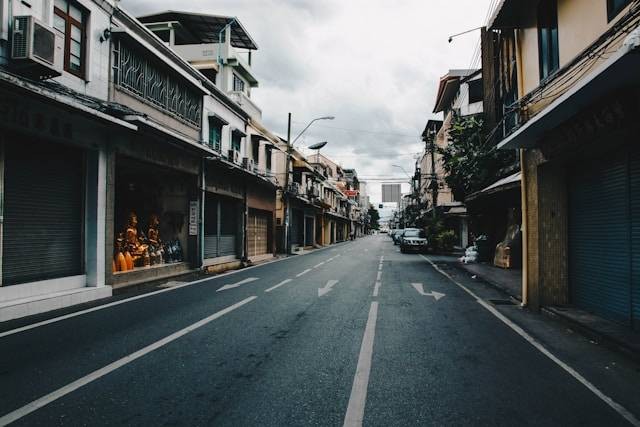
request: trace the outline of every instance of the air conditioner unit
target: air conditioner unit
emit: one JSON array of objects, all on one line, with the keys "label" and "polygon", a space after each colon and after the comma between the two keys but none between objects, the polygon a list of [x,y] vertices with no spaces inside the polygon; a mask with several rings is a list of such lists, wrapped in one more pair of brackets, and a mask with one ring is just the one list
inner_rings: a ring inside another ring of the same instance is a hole
[{"label": "air conditioner unit", "polygon": [[299,194],[300,192],[300,184],[296,182],[293,182],[289,183],[289,192],[295,194]]},{"label": "air conditioner unit", "polygon": [[40,22],[32,16],[16,16],[14,20],[12,35],[11,57],[12,61],[12,65],[15,70],[32,78],[45,79],[56,77],[61,75],[61,64],[55,62],[56,40],[56,35],[53,29]]},{"label": "air conditioner unit", "polygon": [[255,167],[255,163],[253,159],[251,158],[243,157],[242,161],[242,165],[244,169],[248,170],[253,172]]},{"label": "air conditioner unit", "polygon": [[240,154],[238,151],[231,149],[229,150],[228,151],[228,160],[236,164],[239,164],[240,160]]}]

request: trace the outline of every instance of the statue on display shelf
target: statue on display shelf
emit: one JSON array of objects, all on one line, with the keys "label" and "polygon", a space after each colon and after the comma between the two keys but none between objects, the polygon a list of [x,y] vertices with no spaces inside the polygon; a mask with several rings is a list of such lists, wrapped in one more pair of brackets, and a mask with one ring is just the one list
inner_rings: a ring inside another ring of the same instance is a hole
[{"label": "statue on display shelf", "polygon": [[160,224],[159,216],[156,214],[151,214],[149,221],[149,227],[147,236],[149,244],[149,248],[151,260],[151,264],[159,264],[163,262],[163,255],[162,242],[160,238],[159,226]]},{"label": "statue on display shelf", "polygon": [[138,220],[135,212],[130,212],[126,232],[126,249],[131,255],[136,266],[141,266],[145,265],[145,254],[147,251],[148,245],[142,242],[138,235]]}]

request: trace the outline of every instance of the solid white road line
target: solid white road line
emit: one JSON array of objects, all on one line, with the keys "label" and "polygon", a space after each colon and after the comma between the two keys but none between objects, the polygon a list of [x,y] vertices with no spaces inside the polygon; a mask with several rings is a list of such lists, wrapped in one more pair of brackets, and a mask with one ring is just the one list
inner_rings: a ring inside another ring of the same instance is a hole
[{"label": "solid white road line", "polygon": [[[285,261],[291,259],[298,259],[293,257],[284,257],[241,269],[229,271],[214,276],[201,279],[175,286],[166,288],[124,299],[82,310],[39,322],[0,333],[0,338],[50,324],[54,323],[100,310],[146,298],[156,295],[205,282],[219,279],[223,277],[245,272],[249,270],[262,267],[274,263]],[[301,254],[297,256],[306,256],[321,251],[327,250],[331,247],[324,247],[311,252]]]},{"label": "solid white road line", "polygon": [[300,277],[305,274],[306,274],[311,271],[311,269],[307,269],[302,272],[297,274],[296,277]]},{"label": "solid white road line", "polygon": [[216,292],[218,292],[230,289],[236,288],[244,284],[259,280],[259,278],[253,277],[249,278],[247,278],[238,282],[231,284],[227,284],[216,290]]},{"label": "solid white road line", "polygon": [[381,271],[383,267],[382,263],[381,265],[380,263],[378,269],[379,270]]},{"label": "solid white road line", "polygon": [[379,281],[381,280],[382,272],[383,271],[378,271],[377,278],[376,280]]},{"label": "solid white road line", "polygon": [[4,426],[17,420],[82,387],[154,351],[211,322],[256,299],[256,296],[252,296],[220,311],[168,336],[118,360],[40,398],[18,409],[0,417],[0,426]]},{"label": "solid white road line", "polygon": [[319,263],[312,268],[316,269],[314,268],[319,268],[321,266],[325,264],[325,262],[324,261]]},{"label": "solid white road line", "polygon": [[371,366],[378,309],[378,302],[374,301],[371,306],[364,334],[357,366],[348,406],[343,425],[346,427],[358,427],[362,426]]},{"label": "solid white road line", "polygon": [[379,291],[381,286],[381,282],[379,281],[378,280],[375,284],[373,294],[372,296],[374,297],[378,297]]},{"label": "solid white road line", "polygon": [[282,286],[287,283],[291,282],[293,280],[291,279],[285,279],[285,280],[270,288],[265,290],[267,293],[272,291]]},{"label": "solid white road line", "polygon": [[488,303],[481,299],[476,294],[453,278],[446,272],[438,267],[437,265],[424,255],[419,255],[432,265],[434,269],[447,278],[474,298],[477,302],[542,353],[572,376],[629,422],[635,426],[640,427],[640,421],[634,414],[605,394],[574,369],[561,360],[548,350],[538,341]]}]

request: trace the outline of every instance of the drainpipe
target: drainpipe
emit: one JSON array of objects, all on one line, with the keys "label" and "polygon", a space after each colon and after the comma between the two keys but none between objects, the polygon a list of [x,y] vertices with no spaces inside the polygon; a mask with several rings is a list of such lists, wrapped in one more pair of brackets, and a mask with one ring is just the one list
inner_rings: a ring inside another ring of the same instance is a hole
[{"label": "drainpipe", "polygon": [[206,191],[206,159],[203,158],[201,162],[201,174],[200,181],[201,192],[200,215],[199,238],[199,249],[200,267],[203,268],[204,266],[204,253],[205,219],[204,217],[205,213]]},{"label": "drainpipe", "polygon": [[[527,222],[528,215],[527,178],[525,160],[525,150],[521,148],[519,151],[521,174],[521,215],[522,253],[522,300],[521,307],[528,307],[528,226]],[[523,71],[521,51],[519,44],[518,30],[514,31],[516,54],[516,66],[518,90],[518,95],[520,99],[524,93],[522,69]]]}]

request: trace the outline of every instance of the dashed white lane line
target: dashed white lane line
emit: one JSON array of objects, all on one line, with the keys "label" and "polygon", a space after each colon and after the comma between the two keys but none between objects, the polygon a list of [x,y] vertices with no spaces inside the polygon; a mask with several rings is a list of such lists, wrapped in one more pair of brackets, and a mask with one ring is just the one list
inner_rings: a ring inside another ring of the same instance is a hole
[{"label": "dashed white lane line", "polygon": [[373,294],[372,296],[374,297],[378,297],[379,291],[381,286],[381,282],[379,281],[378,280],[375,284]]},{"label": "dashed white lane line", "polygon": [[495,308],[480,298],[472,291],[453,278],[446,272],[440,268],[426,256],[419,255],[424,259],[431,264],[433,268],[474,298],[477,302],[543,354],[563,369],[623,417],[630,423],[635,426],[640,427],[640,420],[633,414],[624,407],[605,394],[574,369],[561,360],[548,350],[539,342],[525,331],[521,327],[514,323]]},{"label": "dashed white lane line", "polygon": [[292,279],[286,279],[274,286],[265,290],[264,292],[268,293],[292,281]]},{"label": "dashed white lane line", "polygon": [[95,371],[28,404],[1,417],[0,418],[0,426],[4,426],[16,421],[33,412],[66,395],[122,367],[176,340],[189,333],[194,331],[219,318],[256,299],[256,296],[252,296],[235,304],[217,312],[197,322],[170,335]]},{"label": "dashed white lane line", "polygon": [[[292,258],[288,257],[284,257],[256,265],[237,270],[233,270],[213,276],[174,286],[165,288],[132,297],[93,307],[53,318],[0,333],[1,338],[51,324],[97,311],[151,297],[160,294],[168,292],[172,292],[185,287],[188,287],[209,281],[213,281],[224,277],[241,273],[245,273],[249,270],[254,269],[259,269],[270,264],[291,260]],[[306,256],[316,252],[307,252],[298,256]],[[330,249],[336,251],[339,249]],[[326,249],[318,249],[321,251]]]},{"label": "dashed white lane line", "polygon": [[303,271],[302,272],[297,274],[296,277],[300,277],[306,274],[311,271],[311,269],[307,269]]},{"label": "dashed white lane line", "polygon": [[377,278],[376,280],[379,281],[381,280],[382,272],[383,271],[378,271]]},{"label": "dashed white lane line", "polygon": [[216,290],[216,292],[225,291],[223,290],[233,289],[238,287],[244,284],[259,280],[259,278],[255,277],[251,277],[232,284],[227,284]]},{"label": "dashed white lane line", "polygon": [[378,309],[378,302],[374,301],[371,305],[360,351],[356,372],[346,413],[343,426],[347,427],[361,427],[363,420],[371,366]]},{"label": "dashed white lane line", "polygon": [[315,268],[313,269],[318,268],[325,264],[325,261],[319,263],[312,268]]},{"label": "dashed white lane line", "polygon": [[378,270],[382,270],[383,265],[381,264],[379,264],[378,269]]}]

